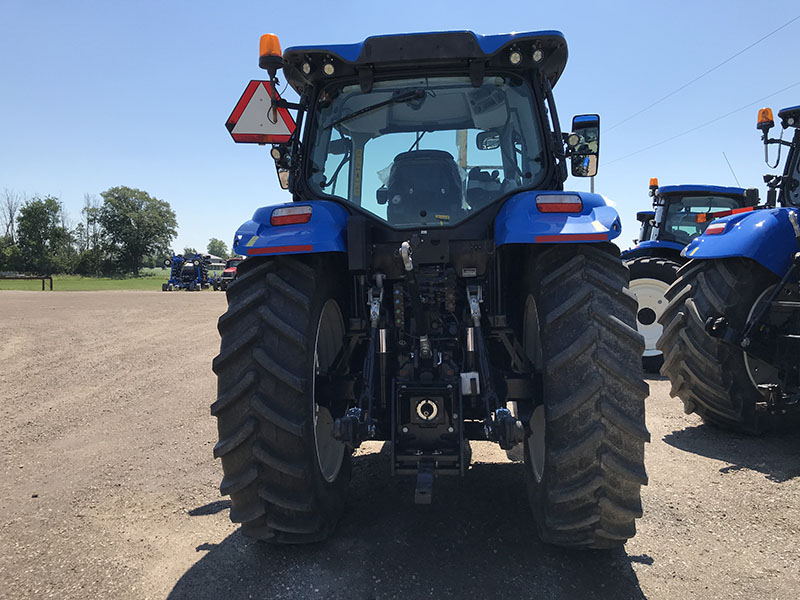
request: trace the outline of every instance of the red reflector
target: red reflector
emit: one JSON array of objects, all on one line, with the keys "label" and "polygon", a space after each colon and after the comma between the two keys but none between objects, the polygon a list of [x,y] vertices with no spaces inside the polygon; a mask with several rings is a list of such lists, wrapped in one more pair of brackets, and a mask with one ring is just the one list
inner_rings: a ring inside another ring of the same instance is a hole
[{"label": "red reflector", "polygon": [[704,233],[706,235],[711,235],[722,234],[725,229],[726,225],[724,222],[719,224],[715,224],[709,225],[706,229]]},{"label": "red reflector", "polygon": [[567,242],[598,241],[608,241],[608,234],[599,233],[597,234],[567,234],[547,235],[535,236],[535,243]]},{"label": "red reflector", "polygon": [[719,218],[735,214],[739,214],[753,211],[755,207],[743,207],[745,208],[740,208],[729,210],[697,214],[696,222],[700,223]]},{"label": "red reflector", "polygon": [[545,195],[543,194],[536,197],[536,202],[538,210],[543,213],[578,213],[582,211],[583,207],[582,201],[580,197],[576,195],[558,194],[553,194]]},{"label": "red reflector", "polygon": [[248,255],[255,255],[279,253],[283,252],[287,253],[296,252],[309,252],[313,251],[313,245],[297,245],[295,246],[279,246],[260,248],[252,248],[248,249]]},{"label": "red reflector", "polygon": [[276,226],[306,223],[310,221],[312,214],[312,206],[300,206],[298,207],[286,207],[276,209],[272,212],[270,220],[271,225]]}]

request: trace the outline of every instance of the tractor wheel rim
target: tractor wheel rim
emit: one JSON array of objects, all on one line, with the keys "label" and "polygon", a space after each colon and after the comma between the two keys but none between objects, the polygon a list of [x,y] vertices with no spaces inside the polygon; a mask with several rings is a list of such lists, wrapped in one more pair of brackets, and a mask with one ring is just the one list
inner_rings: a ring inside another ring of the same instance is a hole
[{"label": "tractor wheel rim", "polygon": [[658,279],[646,278],[640,278],[630,281],[629,290],[636,296],[638,306],[636,323],[638,332],[644,337],[645,349],[643,356],[657,356],[662,354],[655,346],[661,336],[663,329],[658,320],[663,313],[668,303],[664,296],[670,285]]},{"label": "tractor wheel rim", "polygon": [[[743,351],[745,367],[749,378],[754,387],[758,389],[758,385],[779,383],[779,374],[778,369],[768,363],[753,357]],[[749,311],[746,323],[750,321],[760,304],[774,291],[775,285],[771,285],[760,294]]]},{"label": "tractor wheel rim", "polygon": [[312,389],[312,408],[314,427],[314,436],[317,459],[321,474],[327,482],[333,482],[337,477],[340,471],[345,450],[345,445],[333,437],[334,419],[329,408],[321,406],[316,402],[316,376],[321,373],[326,372],[333,362],[341,347],[344,336],[344,326],[340,310],[335,300],[329,299],[324,305],[320,315],[315,338],[314,355],[314,375]]},{"label": "tractor wheel rim", "polygon": [[[537,482],[541,482],[545,468],[546,446],[545,442],[546,426],[545,409],[544,405],[539,405],[534,410],[530,422],[531,433],[527,441],[527,449],[533,474]],[[536,303],[533,297],[529,295],[526,301],[523,319],[523,348],[528,359],[534,364],[535,368],[542,368],[543,359],[540,328]]]}]

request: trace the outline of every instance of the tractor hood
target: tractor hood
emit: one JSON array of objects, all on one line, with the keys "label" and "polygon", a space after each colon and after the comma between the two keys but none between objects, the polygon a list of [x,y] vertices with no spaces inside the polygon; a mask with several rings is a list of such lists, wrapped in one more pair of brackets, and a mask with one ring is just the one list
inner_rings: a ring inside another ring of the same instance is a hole
[{"label": "tractor hood", "polygon": [[425,70],[438,67],[451,67],[478,76],[485,68],[515,71],[540,70],[553,87],[558,80],[567,62],[567,44],[562,32],[550,31],[489,35],[482,35],[467,31],[456,31],[372,36],[359,43],[350,44],[302,46],[288,48],[283,55],[284,73],[288,81],[298,93],[322,80],[358,76],[364,86],[375,76],[392,71]]}]

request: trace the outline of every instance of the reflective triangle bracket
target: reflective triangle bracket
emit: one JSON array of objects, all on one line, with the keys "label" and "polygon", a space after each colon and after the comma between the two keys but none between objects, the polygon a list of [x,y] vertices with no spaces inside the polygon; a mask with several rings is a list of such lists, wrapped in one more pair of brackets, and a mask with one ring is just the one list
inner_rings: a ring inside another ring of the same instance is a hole
[{"label": "reflective triangle bracket", "polygon": [[295,123],[287,109],[278,107],[272,109],[272,98],[279,101],[280,97],[270,81],[264,81],[252,80],[248,85],[225,124],[235,142],[240,143],[275,144],[288,142],[295,129]]}]

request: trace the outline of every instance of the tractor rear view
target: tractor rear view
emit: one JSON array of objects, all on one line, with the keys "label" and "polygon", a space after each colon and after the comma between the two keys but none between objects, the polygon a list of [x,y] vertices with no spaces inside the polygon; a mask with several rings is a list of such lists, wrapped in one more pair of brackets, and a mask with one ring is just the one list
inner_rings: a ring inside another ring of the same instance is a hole
[{"label": "tractor rear view", "polygon": [[766,175],[768,194],[766,203],[752,210],[714,220],[682,253],[690,260],[679,272],[677,280],[667,292],[668,306],[660,319],[665,331],[658,345],[666,357],[662,371],[672,381],[672,395],[680,397],[687,413],[696,412],[707,422],[726,428],[756,433],[778,425],[796,424],[800,415],[800,191],[800,106],[779,111],[782,128],[793,131],[792,140],[770,139],[768,133],[774,123],[771,109],[760,110],[758,127],[762,132],[766,152],[771,144],[788,150],[783,176]]},{"label": "tractor rear view", "polygon": [[[648,390],[641,373],[642,338],[635,329],[636,301],[627,289],[628,271],[611,241],[620,234],[620,217],[599,194],[563,191],[569,165],[574,176],[594,176],[599,152],[599,116],[575,116],[570,134],[561,132],[552,92],[566,64],[567,43],[559,32],[480,36],[467,31],[371,37],[357,44],[296,47],[282,53],[275,35],[262,36],[260,65],[270,73],[269,81],[252,81],[226,124],[236,141],[270,144],[281,184],[292,193],[292,203],[260,208],[236,233],[234,251],[247,256],[227,290],[228,310],[218,321],[222,347],[212,366],[218,377],[218,397],[210,409],[218,420],[219,440],[213,452],[223,463],[222,493],[232,497],[231,517],[248,536],[281,544],[319,541],[331,534],[345,506],[353,450],[367,439],[387,442],[394,474],[416,477],[415,502],[430,504],[436,477],[469,475],[469,440],[491,441],[508,450],[522,444],[526,486],[540,537],[554,544],[595,548],[617,547],[635,534],[635,521],[641,514],[640,486],[646,483],[644,401]],[[279,69],[300,98],[288,103],[275,92]]]},{"label": "tractor rear view", "polygon": [[642,211],[636,215],[642,226],[638,243],[633,249],[623,252],[622,256],[630,270],[630,289],[636,296],[638,304],[637,327],[645,340],[645,349],[642,359],[644,371],[658,373],[663,363],[663,354],[656,346],[663,330],[658,321],[667,305],[665,294],[670,285],[674,282],[679,268],[688,261],[681,253],[688,243],[703,233],[707,225],[715,218],[750,210],[757,202],[757,191],[739,188],[704,185],[689,185],[659,186],[657,178],[652,178],[650,182],[650,195],[653,199],[653,211]]}]

